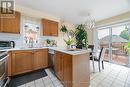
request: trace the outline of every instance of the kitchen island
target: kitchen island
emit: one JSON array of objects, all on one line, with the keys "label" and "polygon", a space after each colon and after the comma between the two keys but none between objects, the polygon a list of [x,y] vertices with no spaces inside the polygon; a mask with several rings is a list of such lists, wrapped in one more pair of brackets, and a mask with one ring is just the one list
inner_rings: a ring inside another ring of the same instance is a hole
[{"label": "kitchen island", "polygon": [[[88,50],[83,50],[69,51],[65,49],[60,49],[56,47],[44,47],[42,48],[27,48],[23,49],[19,48],[10,49],[6,50],[9,51],[10,55],[9,59],[8,60],[9,67],[8,68],[9,72],[8,70],[9,76],[19,75],[17,74],[19,74],[33,71],[38,69],[47,68],[48,64],[47,63],[48,59],[47,53],[48,55],[48,51],[46,50],[54,50],[54,68],[56,76],[60,79],[65,86],[66,87],[89,87],[90,83],[90,70],[89,55],[90,51]],[[30,57],[27,59],[27,61],[25,57]],[[29,63],[24,63],[22,62],[28,62]],[[23,70],[22,68],[23,66]],[[42,62],[43,61],[45,62]],[[18,65],[15,65],[16,64]],[[18,68],[19,67],[21,68]]]},{"label": "kitchen island", "polygon": [[66,87],[89,87],[90,83],[90,70],[89,55],[89,51],[82,50],[80,51],[75,52],[77,51],[62,51],[58,50],[56,51],[55,52],[55,60],[54,58],[55,62],[54,60],[55,64],[55,68],[56,76],[62,81],[65,86]]}]

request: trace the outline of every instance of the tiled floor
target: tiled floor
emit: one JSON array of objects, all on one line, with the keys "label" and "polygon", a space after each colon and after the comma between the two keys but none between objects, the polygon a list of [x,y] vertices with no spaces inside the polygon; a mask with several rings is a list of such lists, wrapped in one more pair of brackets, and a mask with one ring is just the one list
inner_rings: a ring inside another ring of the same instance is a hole
[{"label": "tiled floor", "polygon": [[[91,68],[91,76],[90,74],[91,83],[90,87],[130,87],[130,68],[125,67],[123,66],[112,64],[106,62],[104,63],[105,69],[100,72],[98,72],[98,67],[94,67],[96,68],[95,74],[94,72],[93,74],[92,70],[93,72],[92,67]],[[55,77],[49,69],[47,69],[45,70],[48,75],[49,76],[43,77],[41,78],[30,82],[19,86],[17,87],[63,87],[63,86],[59,80]],[[91,65],[89,65],[92,66],[92,63],[90,62]],[[95,65],[96,66],[96,62]]]},{"label": "tiled floor", "polygon": [[[105,69],[100,72],[98,72],[98,67],[96,67],[96,72],[94,73],[91,72],[91,77],[90,75],[91,79],[90,77],[91,81],[91,86],[89,87],[130,87],[130,68],[129,68],[122,66],[114,64],[112,64],[105,62],[104,67],[105,65]],[[91,62],[90,64],[92,64]],[[92,72],[92,69],[91,70]]]},{"label": "tiled floor", "polygon": [[45,70],[48,75],[49,76],[46,76],[36,80],[30,82],[19,86],[17,87],[64,87],[60,81],[55,77],[49,69],[47,69]]}]

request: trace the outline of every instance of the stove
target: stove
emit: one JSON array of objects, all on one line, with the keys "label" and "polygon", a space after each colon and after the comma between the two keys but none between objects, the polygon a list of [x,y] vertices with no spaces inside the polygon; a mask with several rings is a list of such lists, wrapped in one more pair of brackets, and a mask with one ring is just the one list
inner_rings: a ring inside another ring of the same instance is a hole
[{"label": "stove", "polygon": [[5,50],[11,48],[10,45],[10,43],[6,41],[0,41],[0,87],[6,87],[6,86],[9,82],[9,78],[7,76],[7,62],[9,55],[8,56],[8,51]]},{"label": "stove", "polygon": [[1,59],[8,55],[8,52],[6,51],[0,51],[0,59]]},{"label": "stove", "polygon": [[7,83],[8,85],[9,79],[7,76],[7,60],[9,56],[7,51],[0,51],[0,87],[6,87]]}]

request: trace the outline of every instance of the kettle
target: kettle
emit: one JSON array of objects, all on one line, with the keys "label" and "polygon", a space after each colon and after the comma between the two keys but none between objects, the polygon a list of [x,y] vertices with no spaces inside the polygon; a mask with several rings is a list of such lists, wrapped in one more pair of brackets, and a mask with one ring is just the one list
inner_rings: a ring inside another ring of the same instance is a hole
[{"label": "kettle", "polygon": [[13,48],[15,47],[15,42],[14,41],[10,41],[10,45],[12,49]]}]

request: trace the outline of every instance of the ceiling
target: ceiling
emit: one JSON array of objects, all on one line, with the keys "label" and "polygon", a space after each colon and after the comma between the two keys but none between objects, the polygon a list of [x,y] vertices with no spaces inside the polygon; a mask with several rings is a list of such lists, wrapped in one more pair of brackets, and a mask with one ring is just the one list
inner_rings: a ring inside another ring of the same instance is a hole
[{"label": "ceiling", "polygon": [[114,16],[130,11],[130,0],[14,0],[16,1],[16,5],[20,5],[26,7],[36,10],[42,11],[55,16],[61,18],[62,20],[74,23],[83,23],[85,20],[86,13],[89,12],[92,16],[97,21]]}]

